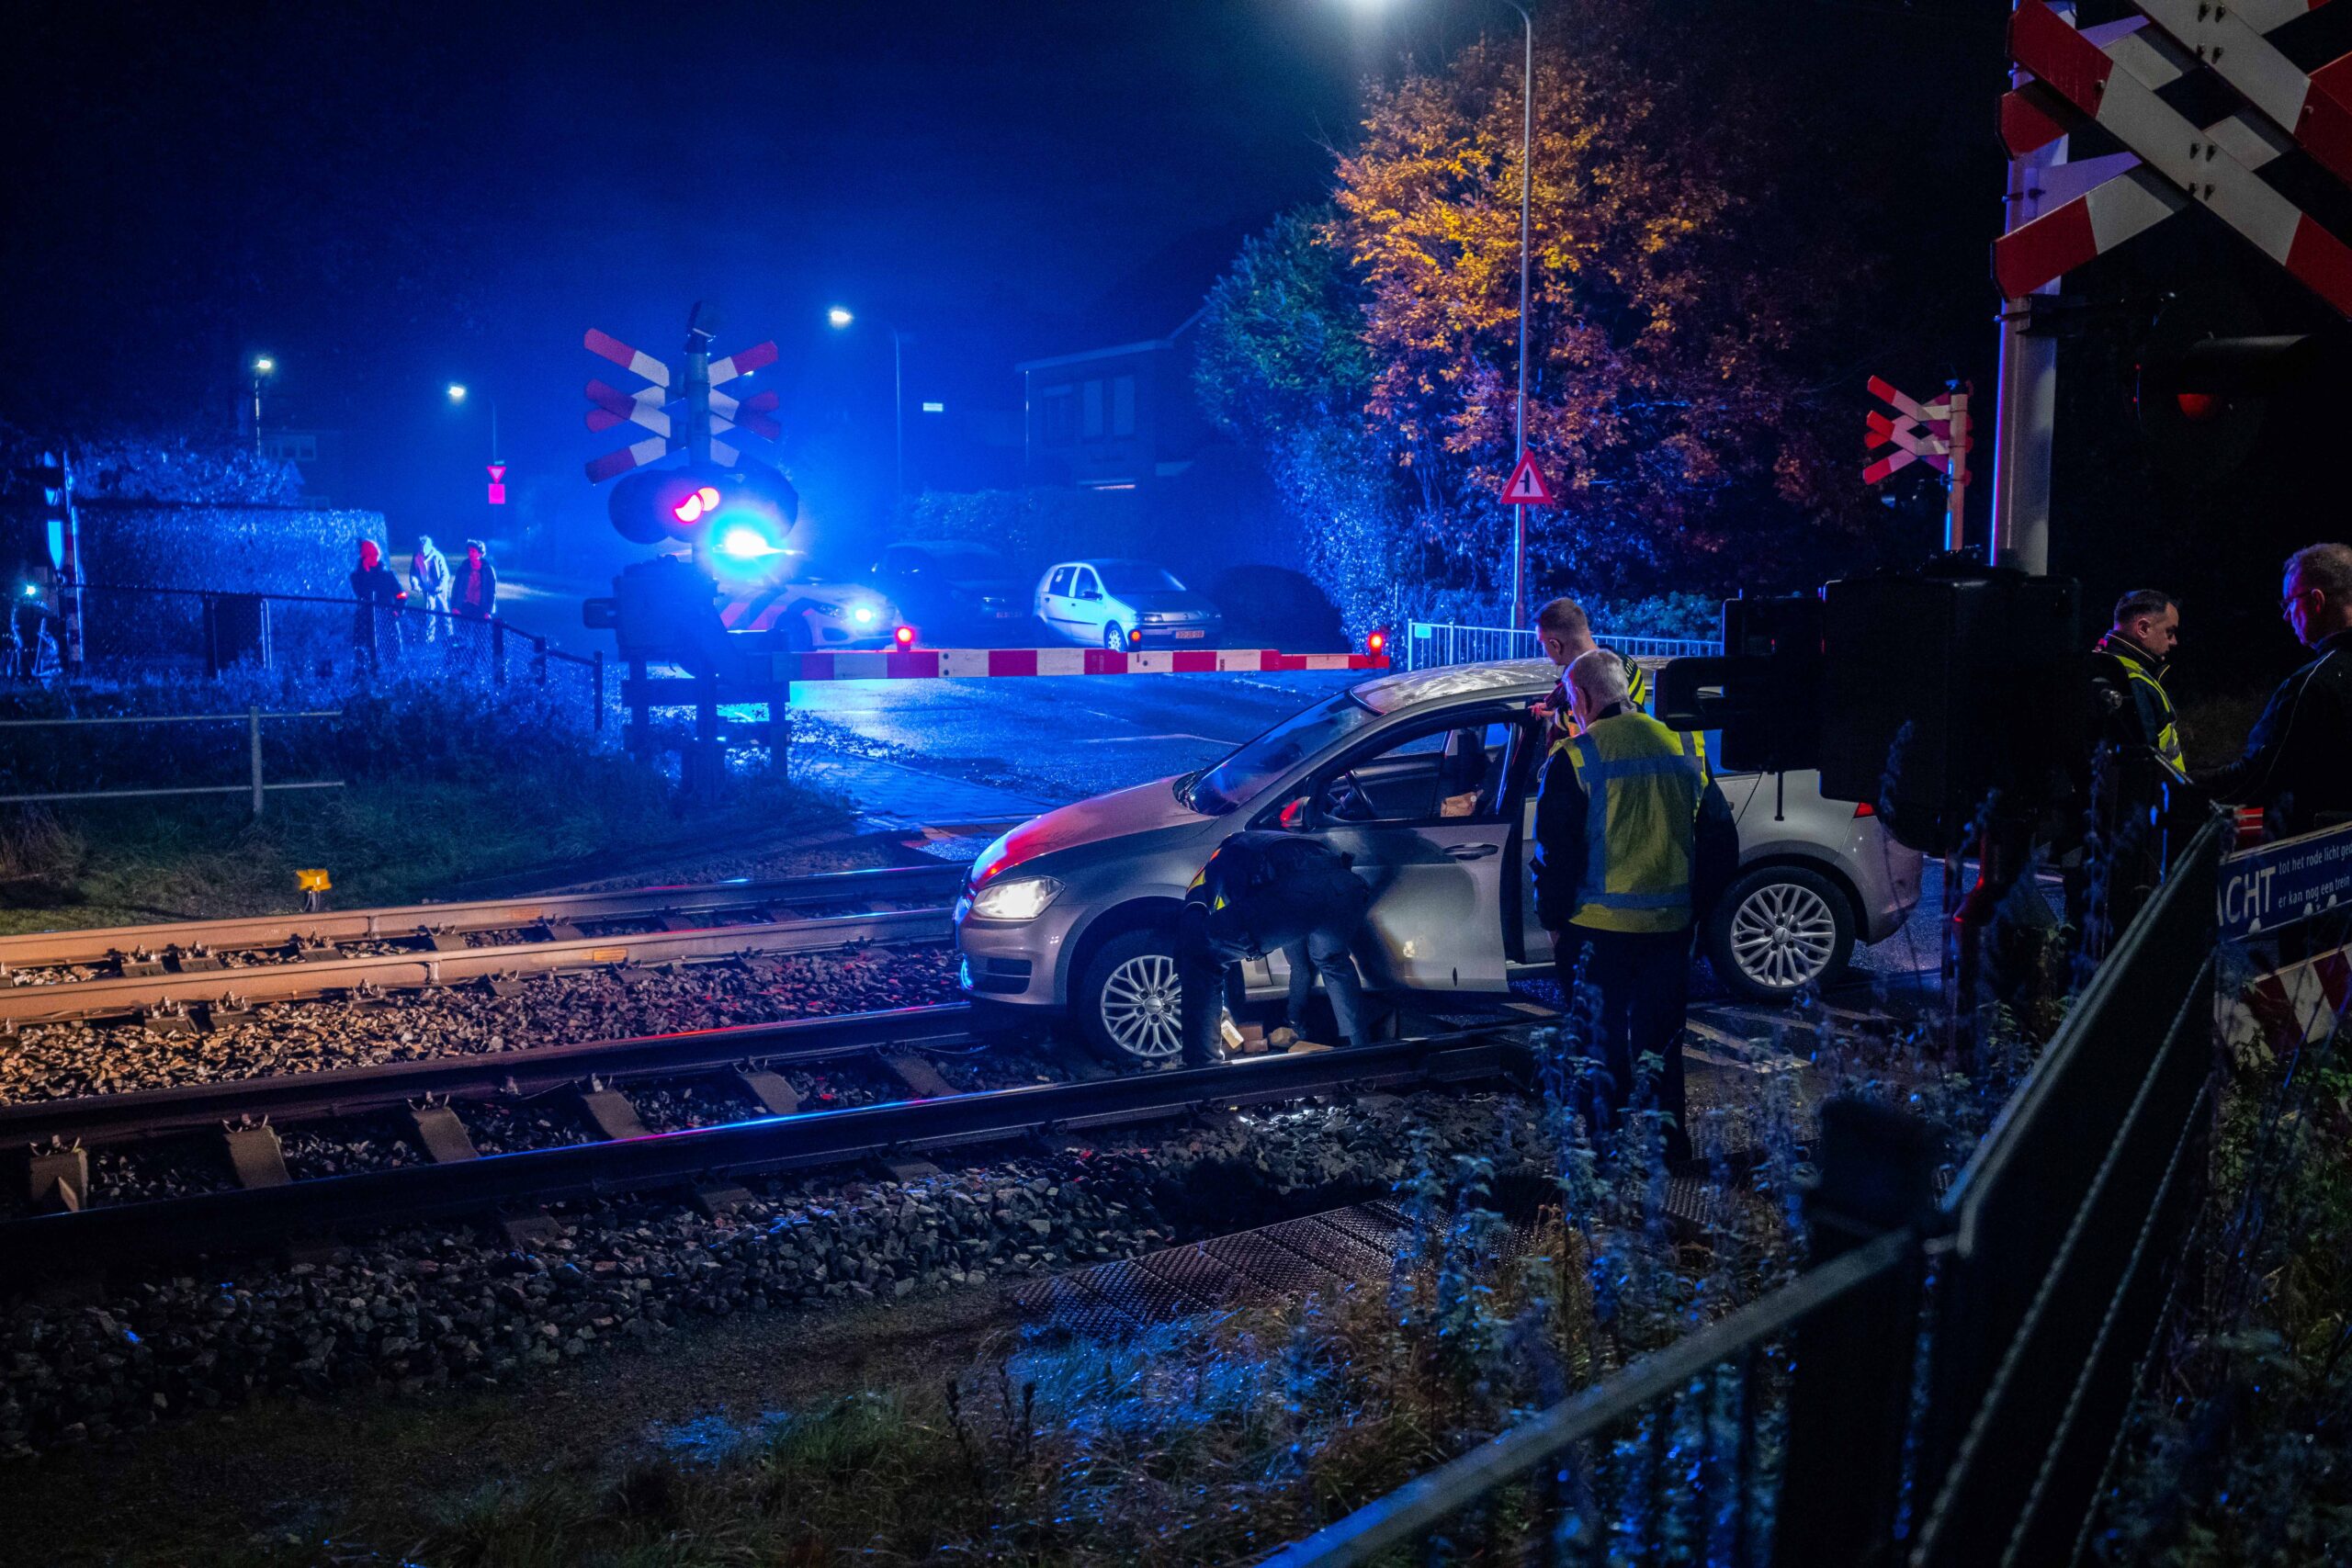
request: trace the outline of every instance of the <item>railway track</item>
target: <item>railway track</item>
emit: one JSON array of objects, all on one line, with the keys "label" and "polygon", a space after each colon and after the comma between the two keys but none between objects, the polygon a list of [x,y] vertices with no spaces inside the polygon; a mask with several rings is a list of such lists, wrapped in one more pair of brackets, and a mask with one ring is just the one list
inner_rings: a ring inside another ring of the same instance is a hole
[{"label": "railway track", "polygon": [[[1334,1092],[1354,1093],[1480,1081],[1523,1071],[1522,1022],[1513,1021],[1341,1051],[1253,1057],[1223,1066],[903,1099],[839,1110],[787,1112],[717,1125],[476,1157],[467,1149],[435,1162],[294,1182],[254,1160],[265,1179],[235,1190],[48,1213],[0,1223],[0,1282],[24,1287],[169,1258],[241,1251],[415,1222],[665,1189],[699,1190],[707,1201],[723,1201],[730,1183],[753,1175],[875,1159],[910,1160],[935,1150],[996,1145]],[[951,1007],[760,1028],[822,1054],[887,1050],[882,1035],[907,1043],[959,1027]],[[633,1052],[648,1075],[678,1076],[678,1052],[736,1057],[749,1042],[689,1045],[670,1040],[605,1043],[616,1065]],[[195,1115],[197,1097],[174,1090],[118,1099],[145,1099],[149,1130]],[[141,1113],[84,1106],[89,1131],[131,1136]],[[361,1093],[403,1103],[421,1076],[398,1089],[379,1067]],[[415,1070],[447,1070],[449,1064],[419,1063]]]},{"label": "railway track", "polygon": [[605,966],[829,951],[865,942],[880,944],[944,940],[962,869],[943,865],[845,873],[791,879],[198,922],[0,938],[0,1026],[97,1017],[177,1016],[190,1009],[234,1010],[254,1003],[433,987]]}]

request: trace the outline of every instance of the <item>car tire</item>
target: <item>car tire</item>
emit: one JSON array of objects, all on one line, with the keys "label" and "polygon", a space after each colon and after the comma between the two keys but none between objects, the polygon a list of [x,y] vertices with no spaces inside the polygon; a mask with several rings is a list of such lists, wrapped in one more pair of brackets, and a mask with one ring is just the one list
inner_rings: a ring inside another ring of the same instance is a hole
[{"label": "car tire", "polygon": [[1178,973],[1173,931],[1164,928],[1148,928],[1122,933],[1103,944],[1090,959],[1072,1000],[1074,1018],[1086,1043],[1108,1060],[1126,1067],[1158,1067],[1181,1059],[1182,1043]]},{"label": "car tire", "polygon": [[1767,865],[1742,874],[1727,888],[1710,920],[1706,935],[1706,955],[1718,980],[1736,996],[1750,1001],[1786,1002],[1806,986],[1817,987],[1840,973],[1851,955],[1856,920],[1849,897],[1832,880],[1817,872],[1791,865]]},{"label": "car tire", "polygon": [[1123,651],[1126,649],[1125,632],[1116,622],[1107,622],[1104,626],[1102,635],[1102,645],[1106,649]]}]

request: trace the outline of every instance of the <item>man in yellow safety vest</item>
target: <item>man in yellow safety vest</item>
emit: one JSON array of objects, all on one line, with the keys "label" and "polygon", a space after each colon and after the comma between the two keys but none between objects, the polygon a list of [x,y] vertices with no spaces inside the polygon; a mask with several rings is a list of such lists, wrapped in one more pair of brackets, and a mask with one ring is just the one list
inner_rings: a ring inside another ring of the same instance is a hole
[{"label": "man in yellow safety vest", "polygon": [[1609,649],[1573,661],[1565,677],[1577,732],[1547,756],[1541,780],[1532,865],[1539,919],[1551,934],[1564,999],[1582,1020],[1583,1051],[1594,1062],[1587,1110],[1596,1128],[1615,1124],[1630,1106],[1642,1057],[1655,1054],[1662,1063],[1654,1102],[1670,1118],[1666,1151],[1669,1162],[1690,1158],[1681,1055],[1692,932],[1737,871],[1738,834],[1726,801],[1706,773],[1695,736],[1670,729],[1634,706],[1622,663]]}]

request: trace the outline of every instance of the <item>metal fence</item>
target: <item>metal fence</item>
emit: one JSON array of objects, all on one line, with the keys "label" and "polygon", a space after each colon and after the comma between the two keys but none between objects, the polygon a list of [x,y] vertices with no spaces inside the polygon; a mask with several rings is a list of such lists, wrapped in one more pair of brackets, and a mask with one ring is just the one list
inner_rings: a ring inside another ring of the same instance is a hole
[{"label": "metal fence", "polygon": [[[503,621],[324,597],[160,587],[92,585],[84,590],[85,672],[107,679],[214,678],[239,670],[266,671],[325,688],[382,677],[452,678],[493,686],[533,684],[569,705],[574,703],[602,728],[606,705],[604,657],[570,654]],[[55,672],[54,652],[44,649],[35,674]]]},{"label": "metal fence", "polygon": [[[1536,633],[1529,629],[1408,621],[1405,660],[1408,669],[1417,670],[1463,663],[1544,657]],[[1645,661],[1691,656],[1720,656],[1720,641],[1638,636],[1595,628],[1592,635],[1599,643]]]},{"label": "metal fence", "polygon": [[[245,759],[247,776],[243,783],[0,794],[0,805],[215,795],[248,794],[251,812],[257,818],[264,815],[267,791],[344,788],[343,780],[270,782],[266,779],[262,724],[266,721],[334,719],[342,716],[335,710],[277,713],[250,708],[242,714],[140,716],[0,720],[0,732],[25,730],[66,730],[121,727],[241,724],[246,728]],[[0,766],[0,779],[12,771]]]},{"label": "metal fence", "polygon": [[1815,1263],[1796,1280],[1269,1558],[1282,1568],[1332,1568],[1372,1562],[1771,1563],[1815,1568],[1900,1562],[1926,1568],[2082,1562],[2139,1370],[2147,1360],[2201,1171],[2214,1012],[2214,898],[2223,829],[2203,829],[2100,969],[1947,1195],[1933,1198],[1933,1153],[1920,1123],[1849,1101],[1825,1107],[1817,1185],[1806,1201]]}]

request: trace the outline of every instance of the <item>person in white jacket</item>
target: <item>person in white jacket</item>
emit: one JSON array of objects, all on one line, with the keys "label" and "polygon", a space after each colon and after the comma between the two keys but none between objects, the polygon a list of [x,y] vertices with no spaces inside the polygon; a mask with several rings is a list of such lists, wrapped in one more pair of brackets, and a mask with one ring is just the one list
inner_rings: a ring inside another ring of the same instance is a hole
[{"label": "person in white jacket", "polygon": [[451,570],[445,556],[435,547],[431,536],[420,536],[416,551],[412,557],[410,577],[411,607],[424,612],[421,634],[424,641],[439,641],[449,634],[446,618],[450,611]]}]

